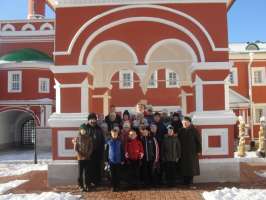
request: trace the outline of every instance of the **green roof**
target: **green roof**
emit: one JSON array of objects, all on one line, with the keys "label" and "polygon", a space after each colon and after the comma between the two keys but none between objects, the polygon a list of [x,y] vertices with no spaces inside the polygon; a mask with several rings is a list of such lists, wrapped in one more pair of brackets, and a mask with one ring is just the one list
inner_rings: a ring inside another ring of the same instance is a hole
[{"label": "green roof", "polygon": [[49,62],[53,62],[53,59],[46,54],[34,49],[26,48],[25,49],[21,49],[16,51],[11,52],[0,57],[0,63],[1,61],[6,62],[15,62],[32,61],[36,61]]}]

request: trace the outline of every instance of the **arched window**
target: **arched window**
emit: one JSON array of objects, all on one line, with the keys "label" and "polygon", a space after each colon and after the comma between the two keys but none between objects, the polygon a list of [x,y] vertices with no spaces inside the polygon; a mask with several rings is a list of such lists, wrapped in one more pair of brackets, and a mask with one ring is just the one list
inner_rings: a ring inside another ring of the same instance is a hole
[{"label": "arched window", "polygon": [[36,30],[34,26],[31,24],[27,24],[23,25],[23,26],[21,30],[22,31],[35,31]]},{"label": "arched window", "polygon": [[49,23],[45,23],[41,25],[40,28],[41,31],[49,31],[54,29],[53,25]]},{"label": "arched window", "polygon": [[246,50],[259,50],[259,48],[257,44],[255,43],[248,43],[247,47],[246,45]]}]

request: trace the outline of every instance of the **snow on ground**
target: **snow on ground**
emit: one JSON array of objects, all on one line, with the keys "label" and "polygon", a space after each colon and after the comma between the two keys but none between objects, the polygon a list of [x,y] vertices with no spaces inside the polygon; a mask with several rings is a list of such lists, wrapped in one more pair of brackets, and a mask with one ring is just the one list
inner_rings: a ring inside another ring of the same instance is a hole
[{"label": "snow on ground", "polygon": [[266,178],[266,171],[255,171],[254,173],[259,176],[265,178]]},{"label": "snow on ground", "polygon": [[[19,148],[15,148],[13,149],[8,149],[0,152],[0,163],[15,162],[20,162],[18,161],[25,162],[29,162],[33,163],[34,159],[34,150],[32,149],[25,149]],[[38,151],[37,153],[37,157],[38,161],[47,161],[51,160],[51,151],[46,151],[42,150],[44,151]]]},{"label": "snow on ground", "polygon": [[258,189],[238,189],[234,187],[232,188],[226,188],[219,190],[208,192],[203,192],[202,195],[205,200],[265,200],[266,198],[266,190]]},{"label": "snow on ground", "polygon": [[14,194],[0,195],[0,200],[79,200],[81,196],[79,195],[72,195],[69,193],[60,193],[48,192],[44,192],[40,194]]},{"label": "snow on ground", "polygon": [[28,180],[13,180],[15,181],[11,181],[6,183],[0,184],[0,194],[2,194],[6,192],[11,189],[15,188],[22,184],[26,182],[28,182]]},{"label": "snow on ground", "polygon": [[17,175],[21,175],[27,173],[31,171],[43,171],[48,170],[48,165],[46,164],[0,164],[0,177],[11,176]]}]

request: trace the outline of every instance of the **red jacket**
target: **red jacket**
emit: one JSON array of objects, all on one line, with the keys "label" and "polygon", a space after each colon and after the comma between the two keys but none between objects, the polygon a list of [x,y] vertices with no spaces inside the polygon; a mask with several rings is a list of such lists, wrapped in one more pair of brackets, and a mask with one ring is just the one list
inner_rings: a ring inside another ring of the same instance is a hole
[{"label": "red jacket", "polygon": [[130,139],[128,139],[126,146],[125,152],[126,152],[127,155],[128,153],[128,159],[131,160],[140,160],[141,158],[141,153],[143,156],[144,152],[143,147],[141,141],[136,138],[132,140]]}]

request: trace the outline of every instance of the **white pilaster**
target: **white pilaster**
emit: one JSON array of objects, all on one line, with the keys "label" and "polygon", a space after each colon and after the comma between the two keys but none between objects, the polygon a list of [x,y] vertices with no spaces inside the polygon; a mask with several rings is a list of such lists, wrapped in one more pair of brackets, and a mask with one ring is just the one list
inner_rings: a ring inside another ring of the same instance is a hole
[{"label": "white pilaster", "polygon": [[81,112],[84,113],[88,113],[89,111],[89,93],[88,88],[89,90],[88,82],[87,78],[82,82],[81,87]]},{"label": "white pilaster", "polygon": [[230,108],[229,93],[229,83],[228,76],[225,80],[224,88],[225,102],[225,110],[229,110]]},{"label": "white pilaster", "polygon": [[196,101],[196,112],[202,112],[203,110],[203,84],[201,79],[196,75],[195,85]]},{"label": "white pilaster", "polygon": [[61,113],[61,93],[60,84],[55,78],[55,82],[56,96],[56,113]]}]

